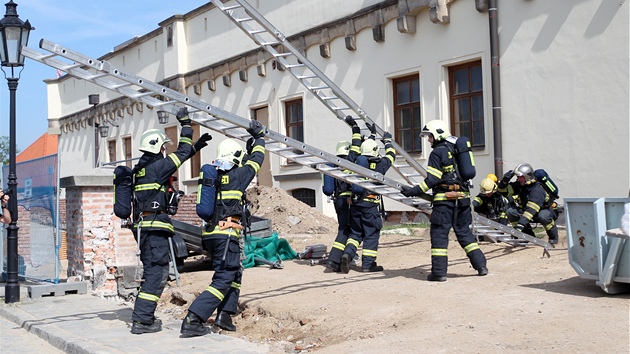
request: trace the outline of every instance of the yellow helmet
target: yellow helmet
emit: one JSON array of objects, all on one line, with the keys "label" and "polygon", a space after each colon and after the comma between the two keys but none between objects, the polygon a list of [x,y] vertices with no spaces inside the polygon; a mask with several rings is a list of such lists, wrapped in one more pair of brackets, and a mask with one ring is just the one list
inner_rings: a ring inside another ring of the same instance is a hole
[{"label": "yellow helmet", "polygon": [[217,155],[215,163],[219,169],[228,170],[235,166],[240,166],[242,160],[244,155],[244,151],[241,145],[233,139],[225,139],[218,145],[217,150]]},{"label": "yellow helmet", "polygon": [[363,155],[371,157],[376,157],[378,156],[379,148],[379,143],[372,139],[366,139],[361,145],[361,155]]},{"label": "yellow helmet", "polygon": [[490,193],[495,192],[497,188],[497,184],[490,178],[485,178],[481,181],[480,185],[480,189],[481,193],[486,194]]},{"label": "yellow helmet", "polygon": [[497,181],[498,183],[498,179],[496,175],[491,173],[486,176],[486,178],[492,179],[491,180],[496,183]]},{"label": "yellow helmet", "polygon": [[420,134],[421,137],[427,136],[430,134],[432,134],[436,142],[439,141],[444,140],[451,135],[447,127],[446,122],[439,120],[433,120],[425,124]]},{"label": "yellow helmet", "polygon": [[139,150],[145,152],[156,154],[160,153],[162,146],[166,143],[171,143],[170,139],[164,133],[164,132],[158,129],[151,129],[146,131],[142,134],[141,139]]},{"label": "yellow helmet", "polygon": [[336,155],[339,156],[346,156],[349,154],[350,144],[351,146],[350,142],[346,141],[340,141],[336,146]]}]

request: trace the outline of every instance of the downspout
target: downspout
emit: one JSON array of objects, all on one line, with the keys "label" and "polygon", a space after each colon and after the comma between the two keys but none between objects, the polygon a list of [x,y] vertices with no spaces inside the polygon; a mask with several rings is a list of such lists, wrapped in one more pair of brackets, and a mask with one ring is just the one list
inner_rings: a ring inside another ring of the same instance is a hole
[{"label": "downspout", "polygon": [[495,163],[495,175],[500,179],[503,175],[502,139],[501,104],[500,77],[499,39],[498,32],[498,19],[497,0],[489,0],[489,7],[488,11],[489,17],[490,46],[491,58],[491,78],[492,100],[493,124],[494,159]]}]

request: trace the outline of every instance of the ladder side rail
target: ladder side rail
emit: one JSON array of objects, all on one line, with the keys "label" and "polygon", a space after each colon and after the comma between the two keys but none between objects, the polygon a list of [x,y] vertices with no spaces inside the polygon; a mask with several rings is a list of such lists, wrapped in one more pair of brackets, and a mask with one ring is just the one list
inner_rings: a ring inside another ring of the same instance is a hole
[{"label": "ladder side rail", "polygon": [[[331,80],[294,47],[290,43],[283,34],[268,21],[253,7],[243,0],[235,0],[251,17],[296,57],[299,62],[303,64],[317,76],[321,81],[325,83],[334,94],[345,104],[350,108],[362,119],[367,123],[374,125],[375,123],[359,105],[348,96]],[[229,9],[219,1],[215,1],[214,4],[219,9],[251,38],[258,44],[268,51],[286,67],[290,65],[284,56],[279,56],[271,44],[263,44],[265,42],[255,29],[250,28],[247,30],[246,25],[243,21],[239,21],[233,16],[229,12],[233,13],[234,9]],[[408,164],[422,176],[426,178],[426,170],[414,159],[398,144],[392,139],[392,145],[397,152],[407,160]],[[320,101],[330,108],[339,119],[343,119],[346,116],[339,110],[334,109],[330,102],[320,95],[314,90],[309,89]],[[412,180],[405,174],[398,172],[409,184],[414,184]],[[382,136],[385,131],[377,125],[375,125],[378,134]],[[289,71],[298,81],[303,82],[290,68]]]},{"label": "ladder side rail", "polygon": [[473,213],[473,220],[483,225],[489,226],[495,229],[511,235],[515,237],[529,242],[535,244],[544,248],[544,254],[550,257],[548,250],[550,247],[554,248],[547,242],[532,236],[519,231],[509,226],[501,224],[481,216],[477,213]]},{"label": "ladder side rail", "polygon": [[[244,127],[248,127],[250,120],[220,109],[204,102],[189,97],[181,93],[133,75],[124,73],[114,68],[107,62],[98,62],[61,47],[51,42],[42,40],[42,45],[44,49],[57,51],[57,55],[79,62],[83,61],[86,66],[91,66],[94,70],[106,72],[115,77],[200,110],[218,118],[230,121],[240,126],[238,130],[228,126],[234,132],[227,132],[225,126],[217,119],[198,118],[194,116],[190,119],[197,123],[231,137],[246,141],[249,135]],[[403,196],[400,192],[401,186],[400,182],[386,177],[379,173],[360,166],[347,160],[338,157],[281,134],[268,130],[267,138],[309,154],[309,158],[290,157],[291,152],[284,149],[269,146],[268,150],[276,153],[297,163],[344,180],[343,176],[338,175],[318,166],[324,161],[332,163],[356,173],[345,178],[349,182],[353,183],[352,178],[359,175],[374,180],[378,184],[366,185],[365,189],[382,189],[382,183],[387,185],[393,189],[379,193],[408,205],[418,205],[424,202],[419,198],[410,198]],[[76,67],[68,70],[69,74],[94,83],[107,89],[118,87],[114,90],[128,97],[137,96],[137,92],[129,87],[123,87],[85,70]],[[67,69],[68,64],[62,62],[41,54],[29,49],[25,52],[25,56],[61,70]],[[176,112],[173,102],[160,100],[147,96],[142,96],[141,99],[153,105],[170,105],[172,114]]]}]

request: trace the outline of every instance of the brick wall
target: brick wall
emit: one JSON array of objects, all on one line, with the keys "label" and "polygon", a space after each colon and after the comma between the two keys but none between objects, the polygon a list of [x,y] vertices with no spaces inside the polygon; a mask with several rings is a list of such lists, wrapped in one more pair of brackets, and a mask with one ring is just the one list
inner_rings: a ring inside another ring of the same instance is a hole
[{"label": "brick wall", "polygon": [[112,202],[113,198],[113,187],[107,186],[83,186],[66,188],[66,220],[68,263],[68,276],[77,276],[91,283],[91,290],[105,296],[112,296],[117,294],[116,271],[118,267],[136,264],[136,243],[130,230],[120,228],[120,219],[113,214]]}]

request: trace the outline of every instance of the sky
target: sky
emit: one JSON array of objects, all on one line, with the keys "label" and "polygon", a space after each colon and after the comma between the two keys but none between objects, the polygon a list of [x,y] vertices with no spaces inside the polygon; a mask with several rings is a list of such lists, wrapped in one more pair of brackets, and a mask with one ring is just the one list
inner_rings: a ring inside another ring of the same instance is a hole
[{"label": "sky", "polygon": [[[97,58],[110,52],[116,46],[136,36],[141,36],[158,28],[158,23],[176,14],[185,14],[209,2],[208,0],[180,0],[176,1],[158,0],[112,0],[100,1],[72,0],[13,0],[17,5],[17,13],[22,21],[28,20],[35,29],[31,31],[28,47],[43,52],[38,46],[39,41],[43,38],[88,56]],[[43,80],[56,78],[56,70],[26,57],[16,93],[16,143],[18,151],[23,151],[48,130],[47,98],[46,85]],[[9,93],[7,82],[0,77],[0,136],[9,136]],[[6,9],[3,5],[0,10],[3,17]]]}]

